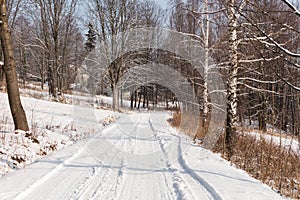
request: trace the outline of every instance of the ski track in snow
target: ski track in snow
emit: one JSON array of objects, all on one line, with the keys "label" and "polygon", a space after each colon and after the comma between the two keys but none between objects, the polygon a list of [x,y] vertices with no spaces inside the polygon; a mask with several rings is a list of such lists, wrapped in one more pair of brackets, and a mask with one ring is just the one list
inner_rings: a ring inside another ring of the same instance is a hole
[{"label": "ski track in snow", "polygon": [[[219,161],[217,155],[210,153],[206,153],[212,161],[207,160],[218,172],[212,171],[208,175],[200,171],[196,172],[194,167],[200,159],[196,161],[185,153],[192,149],[197,154],[196,148],[187,137],[175,133],[165,121],[168,114],[162,112],[156,113],[144,112],[121,117],[118,121],[110,125],[99,133],[89,137],[83,141],[75,144],[71,148],[56,152],[50,156],[33,164],[26,169],[20,170],[10,174],[5,178],[0,179],[0,199],[7,199],[72,199],[76,200],[95,199],[120,199],[124,200],[145,199],[175,199],[179,200],[186,199],[212,199],[216,200],[227,199],[252,199],[243,195],[243,190],[235,188],[234,184],[247,183],[246,187],[251,183],[251,188],[259,192],[261,198],[254,197],[253,199],[282,199],[277,194],[263,184],[254,181],[249,177],[232,167]],[[217,178],[212,178],[214,174],[223,172],[228,174],[221,177],[225,180],[222,186],[216,184]],[[10,191],[14,187],[17,191]],[[28,180],[23,182],[18,179]]]},{"label": "ski track in snow", "polygon": [[59,171],[64,168],[65,164],[66,165],[73,160],[78,157],[83,150],[84,149],[83,147],[79,149],[77,153],[76,153],[70,158],[66,160],[60,164],[58,164],[55,168],[40,179],[36,182],[30,186],[24,191],[23,191],[20,193],[18,195],[15,199],[17,200],[21,200],[26,198],[27,196],[28,195],[34,191],[37,187],[43,184],[52,177]]},{"label": "ski track in snow", "polygon": [[[183,171],[196,181],[204,192],[207,192],[207,197],[210,199],[220,200],[222,199],[215,189],[201,177],[192,170],[186,163],[183,157],[182,148],[181,137],[177,136],[179,135],[172,134],[171,135],[178,139],[178,153],[177,151],[178,162]],[[183,182],[183,178],[177,173],[177,169],[172,169],[170,162],[168,158],[167,152],[164,147],[164,145],[161,140],[157,134],[157,130],[153,127],[151,120],[149,120],[149,123],[154,135],[157,140],[166,159],[167,165],[172,173],[173,171],[174,188],[176,192],[178,195],[178,199],[184,199],[184,194],[183,196],[184,191],[180,188],[180,182]],[[193,195],[187,199],[189,199],[194,198],[192,199],[197,199]],[[189,188],[184,188],[191,192],[191,188],[187,187]]]},{"label": "ski track in snow", "polygon": [[[158,131],[154,128],[152,123],[150,119],[149,121],[149,124],[153,133],[159,144],[161,150],[164,156],[164,159],[168,168],[168,170],[172,173],[173,187],[177,195],[177,199],[195,199],[195,197],[193,193],[192,195],[191,188],[187,186],[183,179],[178,172],[178,170],[177,168],[173,168],[168,157],[168,154],[161,139],[159,137],[157,133]],[[178,152],[178,156],[180,156],[180,152]]]}]

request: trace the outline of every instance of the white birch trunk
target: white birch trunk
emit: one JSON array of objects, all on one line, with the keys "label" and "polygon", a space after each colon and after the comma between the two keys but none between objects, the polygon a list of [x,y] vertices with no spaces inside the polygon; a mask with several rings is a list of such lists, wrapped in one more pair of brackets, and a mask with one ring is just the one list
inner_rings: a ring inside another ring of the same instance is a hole
[{"label": "white birch trunk", "polygon": [[233,136],[236,132],[237,112],[237,84],[238,62],[238,50],[237,31],[237,27],[238,23],[236,13],[234,6],[235,0],[227,0],[228,7],[229,30],[230,34],[229,43],[229,70],[228,77],[227,100],[227,107],[226,130],[226,135],[225,137],[226,149],[229,159],[232,154]]},{"label": "white birch trunk", "polygon": [[[210,23],[209,14],[206,14],[205,23],[206,27],[203,30],[205,38],[204,44],[205,46],[205,51],[204,76],[204,95],[203,93],[204,101],[203,113],[204,121],[204,126],[206,125],[208,116],[209,109],[208,94],[209,96],[208,89],[208,82],[209,64],[208,60],[209,56],[209,39]],[[207,13],[209,12],[208,5],[208,0],[206,0],[204,1],[205,7],[205,12]]]}]

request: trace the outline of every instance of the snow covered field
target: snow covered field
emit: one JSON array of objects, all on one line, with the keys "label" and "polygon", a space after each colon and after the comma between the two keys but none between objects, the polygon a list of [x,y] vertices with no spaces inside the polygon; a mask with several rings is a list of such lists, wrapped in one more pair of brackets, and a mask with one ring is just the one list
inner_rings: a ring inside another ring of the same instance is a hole
[{"label": "snow covered field", "polygon": [[68,105],[61,105],[29,99],[23,99],[25,107],[30,108],[29,105],[35,104],[35,113],[44,113],[36,116],[37,121],[53,116],[52,125],[72,123],[83,130],[87,128],[93,128],[95,133],[84,139],[77,142],[73,145],[48,155],[23,169],[18,170],[0,178],[0,199],[109,199],[230,199],[242,199],[269,200],[283,199],[278,194],[265,185],[247,175],[244,171],[236,169],[218,155],[193,144],[191,138],[179,134],[166,123],[166,118],[170,116],[165,112],[146,112],[128,115],[123,115],[114,123],[103,129],[96,127],[100,120],[112,114],[110,111],[94,111],[96,117],[83,117],[90,114],[91,110],[81,109],[77,110]]},{"label": "snow covered field", "polygon": [[43,156],[60,149],[65,146],[69,146],[75,142],[99,130],[119,116],[121,114],[105,110],[97,110],[59,103],[40,100],[32,98],[22,97],[23,106],[26,112],[29,124],[32,128],[32,136],[25,137],[25,133],[15,134],[7,99],[7,94],[0,93],[0,176],[14,169],[20,168],[35,161]]},{"label": "snow covered field", "polygon": [[[101,95],[90,95],[86,93],[76,92],[72,91],[74,92],[71,94],[64,94],[63,96],[59,97],[63,102],[70,104],[74,104],[80,106],[86,107],[95,108],[103,106],[108,106],[108,107],[112,105],[112,98],[107,96]],[[42,91],[37,89],[20,89],[20,93],[24,96],[31,97],[35,97],[44,100],[50,100],[49,93],[47,92],[47,88]],[[126,100],[123,100],[123,106],[126,107],[130,107],[130,101]],[[33,88],[35,88],[32,84],[28,84]]]}]

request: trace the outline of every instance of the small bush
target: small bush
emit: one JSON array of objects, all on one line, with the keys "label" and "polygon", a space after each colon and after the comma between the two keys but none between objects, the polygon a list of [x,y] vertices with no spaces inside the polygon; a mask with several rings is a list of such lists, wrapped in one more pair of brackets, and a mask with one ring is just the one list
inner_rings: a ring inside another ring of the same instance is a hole
[{"label": "small bush", "polygon": [[[173,113],[173,117],[168,120],[168,121],[170,124],[172,126],[179,129],[179,131],[180,131],[192,137],[193,137],[194,140],[199,139],[203,139],[205,136],[207,131],[207,127],[205,125],[204,127],[203,118],[199,117],[201,118],[195,117],[196,116],[186,114],[184,117],[185,117],[184,122],[182,119],[182,115],[180,111],[177,111]],[[195,129],[196,127],[196,131]]]}]

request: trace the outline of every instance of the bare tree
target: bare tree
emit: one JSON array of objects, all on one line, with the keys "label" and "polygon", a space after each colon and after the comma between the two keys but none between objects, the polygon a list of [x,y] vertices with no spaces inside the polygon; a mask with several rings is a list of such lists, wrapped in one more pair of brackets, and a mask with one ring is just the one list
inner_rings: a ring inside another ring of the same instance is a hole
[{"label": "bare tree", "polygon": [[[11,32],[13,31],[13,26],[14,28],[15,21],[18,15],[19,11],[21,7],[21,0],[9,0],[11,1],[6,1],[6,5],[8,21],[8,26]],[[5,79],[3,66],[0,66],[0,88],[3,87],[4,83],[5,83]],[[0,55],[0,60],[2,60],[2,49]]]},{"label": "bare tree", "polygon": [[22,106],[19,94],[18,82],[16,70],[16,64],[14,58],[14,53],[11,40],[11,37],[8,26],[8,22],[6,6],[6,0],[1,0],[0,16],[1,22],[0,26],[1,30],[1,46],[3,51],[4,57],[4,70],[6,78],[7,89],[11,111],[15,126],[15,130],[19,130],[28,131],[29,129],[27,121],[25,112]]},{"label": "bare tree", "polygon": [[[145,26],[154,26],[160,24],[160,10],[155,3],[149,1],[127,0],[118,0],[114,1],[102,0],[93,0],[89,5],[90,21],[92,21],[95,26],[95,29],[97,29],[99,42],[101,42],[108,47],[110,52],[115,52],[117,46],[122,48],[122,44],[118,44],[114,41],[114,37],[119,34],[121,34],[131,28]],[[112,106],[114,110],[119,110],[119,88],[117,88],[118,81],[119,81],[122,75],[122,71],[120,70],[120,66],[116,66],[113,62],[112,65],[106,73],[106,77],[109,81],[109,85],[111,89],[113,96],[113,104]]]},{"label": "bare tree", "polygon": [[73,0],[61,0],[57,1],[49,0],[34,0],[34,7],[39,15],[38,21],[40,28],[40,37],[37,37],[42,45],[40,45],[44,51],[44,62],[46,62],[41,65],[46,65],[48,77],[49,92],[55,99],[57,96],[57,94],[61,94],[66,81],[64,77],[66,73],[67,69],[67,65],[66,61],[68,53],[68,44],[70,44],[71,36],[75,32],[74,20],[74,16],[76,9],[77,1]]}]

